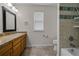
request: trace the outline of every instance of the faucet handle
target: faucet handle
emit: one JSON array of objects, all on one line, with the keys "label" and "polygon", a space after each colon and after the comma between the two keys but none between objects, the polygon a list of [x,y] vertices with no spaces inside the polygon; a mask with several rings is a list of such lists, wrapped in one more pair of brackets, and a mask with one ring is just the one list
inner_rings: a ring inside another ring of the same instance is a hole
[{"label": "faucet handle", "polygon": [[48,38],[48,35],[44,34],[43,37]]},{"label": "faucet handle", "polygon": [[75,44],[71,43],[70,44],[71,47],[76,47]]}]

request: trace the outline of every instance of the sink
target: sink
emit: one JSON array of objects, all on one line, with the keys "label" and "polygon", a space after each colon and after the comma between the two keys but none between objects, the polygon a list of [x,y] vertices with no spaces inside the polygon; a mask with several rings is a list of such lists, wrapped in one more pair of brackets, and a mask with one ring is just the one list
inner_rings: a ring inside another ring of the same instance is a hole
[{"label": "sink", "polygon": [[3,37],[5,35],[1,34],[0,33],[0,37]]},{"label": "sink", "polygon": [[15,32],[8,32],[0,34],[0,38],[1,37],[9,35],[17,33]]}]

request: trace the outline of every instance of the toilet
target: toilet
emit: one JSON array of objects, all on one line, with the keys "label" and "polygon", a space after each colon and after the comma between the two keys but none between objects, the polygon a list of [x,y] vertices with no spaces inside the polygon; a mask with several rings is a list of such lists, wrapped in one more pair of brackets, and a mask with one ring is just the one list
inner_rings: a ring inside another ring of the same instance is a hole
[{"label": "toilet", "polygon": [[57,49],[57,40],[53,40],[53,43],[54,51],[58,50]]}]

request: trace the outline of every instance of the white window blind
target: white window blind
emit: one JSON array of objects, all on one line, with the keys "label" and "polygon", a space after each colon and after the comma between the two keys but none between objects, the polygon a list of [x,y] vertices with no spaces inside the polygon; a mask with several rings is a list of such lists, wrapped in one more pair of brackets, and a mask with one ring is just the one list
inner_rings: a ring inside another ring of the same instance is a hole
[{"label": "white window blind", "polygon": [[34,31],[43,31],[44,29],[44,12],[35,12],[34,15]]}]

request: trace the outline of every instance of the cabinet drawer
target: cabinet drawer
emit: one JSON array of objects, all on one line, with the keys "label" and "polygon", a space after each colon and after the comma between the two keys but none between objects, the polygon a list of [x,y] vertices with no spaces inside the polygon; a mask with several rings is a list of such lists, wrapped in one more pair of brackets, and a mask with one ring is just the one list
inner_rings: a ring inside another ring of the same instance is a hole
[{"label": "cabinet drawer", "polygon": [[13,40],[13,46],[14,46],[20,42],[22,41],[20,40],[22,40],[27,36],[24,35],[22,36],[21,36]]},{"label": "cabinet drawer", "polygon": [[17,45],[21,40],[22,36],[20,37],[19,37],[13,40],[13,46]]}]

